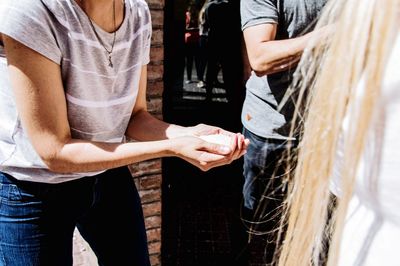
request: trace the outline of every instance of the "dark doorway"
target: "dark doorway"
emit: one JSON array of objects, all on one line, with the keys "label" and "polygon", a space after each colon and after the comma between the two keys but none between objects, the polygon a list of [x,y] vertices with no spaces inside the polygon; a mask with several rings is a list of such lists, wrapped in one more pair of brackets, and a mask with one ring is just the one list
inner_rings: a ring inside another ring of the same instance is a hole
[{"label": "dark doorway", "polygon": [[[204,123],[218,126],[236,132],[241,132],[240,113],[245,91],[244,82],[242,52],[242,36],[240,26],[239,0],[213,0],[215,5],[208,12],[210,27],[206,51],[190,50],[194,47],[188,47],[187,38],[194,37],[201,42],[201,33],[197,31],[195,22],[188,27],[187,10],[194,7],[196,16],[204,5],[204,0],[166,0],[164,30],[165,56],[165,82],[163,104],[164,121],[188,126]],[[237,161],[230,165],[218,168],[205,173],[181,160],[168,158],[163,160],[162,261],[163,266],[228,265],[247,265],[245,256],[241,252],[246,245],[246,234],[240,219],[240,212],[242,196],[242,160]],[[207,60],[203,74],[201,60]],[[195,42],[193,46],[202,45]]]}]

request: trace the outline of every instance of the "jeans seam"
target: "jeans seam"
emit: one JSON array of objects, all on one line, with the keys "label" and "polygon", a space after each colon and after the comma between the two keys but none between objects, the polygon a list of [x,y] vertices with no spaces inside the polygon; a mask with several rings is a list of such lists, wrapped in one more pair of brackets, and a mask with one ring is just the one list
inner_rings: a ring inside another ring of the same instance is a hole
[{"label": "jeans seam", "polygon": [[2,246],[4,245],[0,244],[0,258],[3,264],[1,265],[6,266],[6,263],[4,255],[3,248]]}]

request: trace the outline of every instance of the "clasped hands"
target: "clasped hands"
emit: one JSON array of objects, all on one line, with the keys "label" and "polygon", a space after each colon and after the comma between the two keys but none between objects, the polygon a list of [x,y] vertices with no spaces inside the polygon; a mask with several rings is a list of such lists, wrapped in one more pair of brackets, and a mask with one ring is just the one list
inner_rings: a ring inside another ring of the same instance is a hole
[{"label": "clasped hands", "polygon": [[230,132],[220,128],[203,124],[200,124],[192,127],[186,127],[181,137],[176,138],[175,155],[183,159],[197,167],[203,171],[207,171],[215,167],[228,164],[244,155],[249,144],[249,140],[244,138],[243,134]]}]

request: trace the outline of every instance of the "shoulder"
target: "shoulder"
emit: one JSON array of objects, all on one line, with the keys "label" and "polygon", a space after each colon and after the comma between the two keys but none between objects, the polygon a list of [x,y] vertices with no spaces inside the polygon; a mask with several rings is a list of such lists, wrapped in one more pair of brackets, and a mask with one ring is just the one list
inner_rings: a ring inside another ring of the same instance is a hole
[{"label": "shoulder", "polygon": [[36,14],[39,17],[45,13],[45,8],[42,2],[40,1],[18,0],[19,1],[11,0],[3,0],[0,4],[0,14],[1,22],[12,17],[34,16],[32,15]]},{"label": "shoulder", "polygon": [[241,15],[242,29],[253,26],[261,24],[270,23],[277,24],[279,17],[279,13],[277,0],[240,0],[240,11]]},{"label": "shoulder", "polygon": [[278,6],[278,1],[276,0],[241,0],[240,2],[243,4],[247,5],[258,6],[264,6],[268,8],[277,8]]},{"label": "shoulder", "polygon": [[55,62],[59,63],[61,54],[56,39],[55,34],[57,31],[54,26],[57,19],[57,14],[51,6],[47,6],[47,2],[54,4],[58,0],[2,0],[0,7],[0,32],[16,40],[26,46],[47,57]]},{"label": "shoulder", "polygon": [[127,6],[131,8],[132,9],[136,8],[137,9],[144,11],[149,10],[149,8],[147,2],[144,0],[125,0],[127,4]]},{"label": "shoulder", "polygon": [[128,10],[134,18],[135,21],[139,21],[138,20],[142,23],[146,24],[150,22],[151,22],[151,17],[149,8],[147,2],[143,0],[124,0],[126,1]]},{"label": "shoulder", "polygon": [[67,1],[49,0],[33,0],[35,1],[29,0],[2,0],[2,3],[0,5],[0,9],[7,12],[13,12],[21,14],[34,15],[39,19],[43,15],[58,15],[61,10],[60,6],[62,6],[61,2],[65,2]]},{"label": "shoulder", "polygon": [[67,1],[55,0],[2,0],[0,4],[0,23],[7,22],[7,20],[16,21],[23,23],[36,23],[44,25],[53,20],[64,17],[64,6]]}]

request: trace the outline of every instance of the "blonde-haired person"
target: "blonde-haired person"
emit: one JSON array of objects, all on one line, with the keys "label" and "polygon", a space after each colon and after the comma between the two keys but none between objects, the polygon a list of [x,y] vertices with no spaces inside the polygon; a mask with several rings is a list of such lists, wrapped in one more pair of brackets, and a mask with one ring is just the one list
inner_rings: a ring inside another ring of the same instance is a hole
[{"label": "blonde-haired person", "polygon": [[[289,181],[289,190],[282,227],[287,228],[276,264],[288,266],[318,265],[322,263],[321,256],[324,252],[324,239],[329,238],[329,248],[326,265],[399,265],[400,257],[397,244],[400,237],[400,178],[400,121],[398,117],[400,110],[400,34],[400,0],[335,0],[329,2],[320,20],[320,27],[327,24],[334,25],[332,34],[327,35],[324,42],[313,49],[307,49],[299,66],[294,87],[300,95],[308,94],[304,116],[298,117],[303,123],[303,132],[298,155],[298,162],[294,178]],[[327,219],[331,192],[337,195],[337,205],[334,210],[331,219]]]}]

